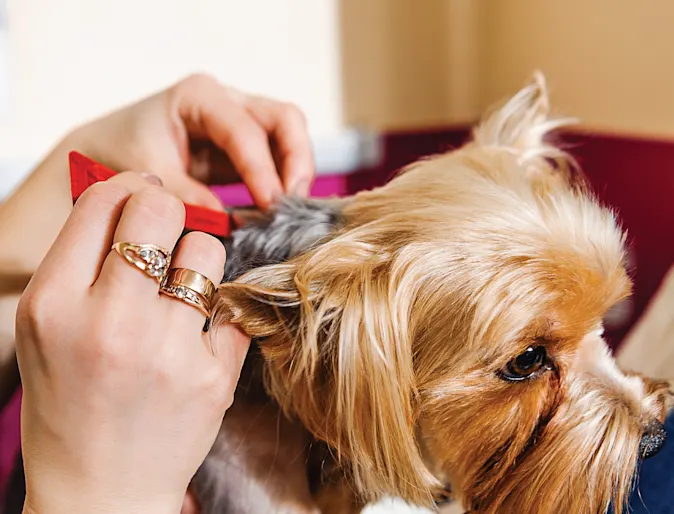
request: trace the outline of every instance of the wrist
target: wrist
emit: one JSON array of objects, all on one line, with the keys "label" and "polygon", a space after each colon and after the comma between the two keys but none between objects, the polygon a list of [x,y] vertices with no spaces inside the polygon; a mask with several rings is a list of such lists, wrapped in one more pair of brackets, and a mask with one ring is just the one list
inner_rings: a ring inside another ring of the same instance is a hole
[{"label": "wrist", "polygon": [[46,502],[44,508],[40,508],[34,507],[26,503],[21,514],[180,514],[181,510],[181,506],[172,506],[168,507],[158,506],[148,506],[147,504],[125,505],[112,505],[97,503],[86,502],[80,500],[61,505],[54,505],[50,502]]},{"label": "wrist", "polygon": [[143,471],[135,468],[132,464],[124,465],[122,462],[103,464],[106,460],[93,454],[77,458],[61,457],[58,453],[42,452],[43,458],[36,463],[29,454],[24,456],[24,464],[26,491],[24,512],[28,514],[179,514],[188,485],[168,479],[162,479],[152,472],[150,468]]},{"label": "wrist", "polygon": [[67,489],[51,487],[47,490],[37,491],[31,489],[27,491],[23,510],[23,514],[159,514],[180,514],[184,494],[160,498],[148,494],[138,495],[131,492],[121,490],[115,491],[104,491],[92,489],[87,483],[79,483],[76,487]]}]

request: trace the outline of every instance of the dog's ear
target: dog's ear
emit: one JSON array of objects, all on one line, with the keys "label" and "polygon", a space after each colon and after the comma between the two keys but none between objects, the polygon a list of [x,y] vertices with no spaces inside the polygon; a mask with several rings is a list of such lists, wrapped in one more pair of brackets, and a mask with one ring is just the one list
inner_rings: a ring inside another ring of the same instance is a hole
[{"label": "dog's ear", "polygon": [[235,323],[258,342],[267,363],[267,388],[288,414],[297,417],[319,439],[327,442],[350,473],[359,492],[372,497],[395,493],[424,502],[430,499],[429,488],[434,482],[423,462],[415,436],[415,382],[409,324],[411,301],[402,285],[398,290],[391,276],[394,259],[384,244],[367,243],[347,232],[285,263],[251,270],[234,283],[221,285],[214,323]]},{"label": "dog's ear", "polygon": [[576,123],[577,120],[551,116],[549,98],[545,78],[542,73],[536,72],[529,84],[501,105],[488,112],[473,130],[473,144],[480,147],[505,149],[517,155],[519,160],[529,171],[534,178],[540,177],[542,171],[546,172],[555,169],[562,169],[566,171],[578,171],[577,165],[569,155],[550,142],[549,137],[550,133],[560,128]]},{"label": "dog's ear", "polygon": [[524,152],[536,149],[545,145],[544,137],[550,132],[560,127],[573,123],[575,120],[568,118],[555,118],[550,116],[550,106],[545,77],[542,73],[536,72],[529,84],[504,103],[487,112],[473,131],[473,141],[480,146],[494,146],[507,147]]}]

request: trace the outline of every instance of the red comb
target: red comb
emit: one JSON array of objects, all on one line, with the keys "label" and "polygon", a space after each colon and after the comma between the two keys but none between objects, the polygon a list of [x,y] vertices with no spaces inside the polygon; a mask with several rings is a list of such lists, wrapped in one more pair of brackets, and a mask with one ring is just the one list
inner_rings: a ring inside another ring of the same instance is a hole
[{"label": "red comb", "polygon": [[[74,151],[69,154],[71,185],[73,204],[86,189],[97,182],[104,181],[117,174],[114,171],[79,153]],[[230,215],[225,212],[220,212],[190,204],[185,204],[186,214],[185,229],[205,232],[218,237],[229,237],[231,233],[231,224]]]}]

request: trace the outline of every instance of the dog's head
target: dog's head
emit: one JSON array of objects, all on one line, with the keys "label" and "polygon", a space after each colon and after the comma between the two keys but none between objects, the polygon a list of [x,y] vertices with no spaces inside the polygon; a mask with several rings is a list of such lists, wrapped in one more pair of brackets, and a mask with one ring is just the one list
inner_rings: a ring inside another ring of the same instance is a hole
[{"label": "dog's head", "polygon": [[539,77],[476,127],[472,142],[454,152],[417,162],[381,188],[346,199],[341,207],[342,223],[328,238],[286,263],[256,269],[220,289],[219,321],[237,323],[249,334],[258,338],[267,362],[269,391],[291,415],[297,416],[316,437],[327,442],[350,470],[355,485],[364,496],[397,495],[422,504],[447,483],[467,509],[481,513],[530,512],[604,512],[612,500],[620,513],[640,458],[655,452],[662,445],[667,386],[618,369],[602,337],[602,319],[610,308],[630,293],[630,281],[624,267],[624,237],[612,213],[599,205],[583,186],[569,158],[544,142],[544,136],[562,122],[550,118],[543,79]]}]

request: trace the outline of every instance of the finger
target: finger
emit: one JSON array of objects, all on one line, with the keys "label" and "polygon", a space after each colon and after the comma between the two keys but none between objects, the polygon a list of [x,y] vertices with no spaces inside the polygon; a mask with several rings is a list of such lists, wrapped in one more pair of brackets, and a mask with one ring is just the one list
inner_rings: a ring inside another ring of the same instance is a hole
[{"label": "finger", "polygon": [[229,369],[236,371],[236,378],[240,372],[243,365],[250,346],[250,338],[233,325],[225,325],[223,326],[215,326],[207,333],[203,335],[208,338],[208,342],[214,356]]},{"label": "finger", "polygon": [[177,88],[179,114],[191,137],[207,137],[217,146],[228,155],[237,171],[248,188],[256,204],[262,208],[267,208],[270,204],[283,190],[270,149],[268,135],[244,107],[235,101],[226,88],[210,77],[197,76],[182,82]]},{"label": "finger", "polygon": [[94,283],[99,274],[104,260],[111,246],[114,232],[128,198],[134,193],[150,186],[150,182],[138,173],[127,172],[116,175],[107,181],[94,184],[80,196],[62,230],[33,278],[33,284],[43,279],[60,284],[64,287],[89,287]]},{"label": "finger", "polygon": [[[147,187],[130,196],[124,207],[113,237],[113,243],[122,242],[157,245],[171,252],[184,229],[185,215],[184,205],[178,198],[162,188],[156,187]],[[99,278],[94,287],[111,287],[115,289],[121,288],[136,296],[151,292],[156,295],[158,288],[158,282],[130,263],[123,257],[108,247],[108,253],[103,264]]]},{"label": "finger", "polygon": [[259,97],[251,98],[246,104],[249,110],[267,132],[271,135],[281,162],[281,175],[285,193],[292,195],[304,196],[308,194],[314,178],[315,170],[312,147],[307,125],[303,114],[298,108],[291,104],[282,103]]},{"label": "finger", "polygon": [[197,205],[218,211],[224,210],[223,205],[217,196],[204,184],[188,175],[181,174],[167,181],[166,188],[178,196],[182,200],[187,203]]},{"label": "finger", "polygon": [[[172,260],[171,268],[185,268],[199,273],[205,276],[216,286],[220,283],[224,274],[224,268],[226,256],[224,245],[214,237],[201,232],[191,232],[183,237],[177,247]],[[181,300],[168,296],[163,296],[170,304],[170,308],[175,318],[185,319],[184,324],[192,334],[204,326],[205,316],[201,311]]]}]

